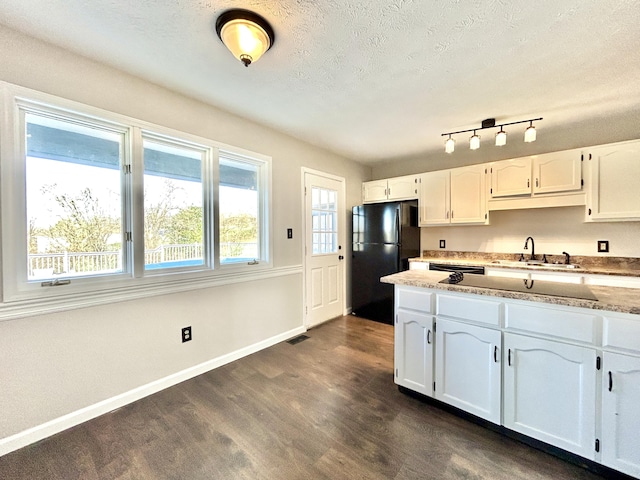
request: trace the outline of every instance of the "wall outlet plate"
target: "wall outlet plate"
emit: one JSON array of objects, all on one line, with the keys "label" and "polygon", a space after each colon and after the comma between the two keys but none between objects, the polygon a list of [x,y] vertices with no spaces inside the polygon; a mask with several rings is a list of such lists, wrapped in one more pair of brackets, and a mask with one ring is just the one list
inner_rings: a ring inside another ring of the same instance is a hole
[{"label": "wall outlet plate", "polygon": [[192,339],[192,331],[191,326],[186,327],[182,328],[182,343],[193,340]]},{"label": "wall outlet plate", "polygon": [[439,248],[446,248],[446,241],[444,240],[440,240],[439,243]]},{"label": "wall outlet plate", "polygon": [[599,240],[597,244],[597,251],[600,252],[604,253],[609,252],[609,241],[607,240]]}]

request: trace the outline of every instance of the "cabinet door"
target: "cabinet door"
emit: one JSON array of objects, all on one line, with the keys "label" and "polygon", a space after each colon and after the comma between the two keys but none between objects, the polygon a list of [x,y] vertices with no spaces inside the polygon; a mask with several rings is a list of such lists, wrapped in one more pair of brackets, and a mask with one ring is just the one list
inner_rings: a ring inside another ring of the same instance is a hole
[{"label": "cabinet door", "polygon": [[581,161],[581,151],[576,150],[556,152],[533,157],[533,194],[550,193],[557,193],[581,190],[582,186]]},{"label": "cabinet door", "polygon": [[418,199],[418,188],[419,176],[415,175],[410,176],[396,177],[387,179],[388,191],[388,200],[401,200]]},{"label": "cabinet door", "polygon": [[362,187],[363,189],[363,203],[371,203],[385,201],[387,200],[387,180],[385,179],[383,180],[379,180],[367,182],[364,182]]},{"label": "cabinet door", "polygon": [[450,189],[451,223],[462,223],[467,224],[476,223],[485,224],[487,217],[486,192],[485,187],[486,169],[485,165],[474,165],[474,166],[452,169],[450,173]]},{"label": "cabinet door", "polygon": [[517,159],[498,162],[491,165],[491,197],[493,198],[522,195],[530,194],[532,190],[531,185],[531,158],[521,158]]},{"label": "cabinet door", "polygon": [[420,182],[420,195],[419,200],[420,222],[420,226],[449,224],[450,200],[450,174],[448,169],[444,171],[435,171],[422,174]]},{"label": "cabinet door", "polygon": [[436,332],[436,376],[435,395],[437,399],[492,422],[500,425],[501,377],[501,335],[500,331],[449,320],[438,317]]},{"label": "cabinet door", "polygon": [[433,316],[426,313],[398,309],[396,313],[395,336],[395,383],[422,394],[432,396],[433,390]]},{"label": "cabinet door", "polygon": [[596,354],[593,349],[533,338],[520,335],[505,333],[503,337],[504,386],[503,423],[505,427],[593,460],[595,456]]},{"label": "cabinet door", "polygon": [[602,400],[602,463],[610,467],[636,477],[640,477],[640,372],[640,358],[604,352],[603,369],[604,374]]},{"label": "cabinet door", "polygon": [[589,152],[587,165],[590,171],[589,180],[588,220],[640,220],[640,160],[640,141],[636,141],[597,148]]}]

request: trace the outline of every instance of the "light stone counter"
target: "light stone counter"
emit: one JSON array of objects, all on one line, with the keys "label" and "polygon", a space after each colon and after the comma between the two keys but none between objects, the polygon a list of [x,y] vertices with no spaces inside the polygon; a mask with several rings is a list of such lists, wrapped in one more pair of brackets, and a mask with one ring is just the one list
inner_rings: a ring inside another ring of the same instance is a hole
[{"label": "light stone counter", "polygon": [[[408,261],[413,262],[422,262],[455,265],[468,265],[481,266],[500,269],[518,269],[532,271],[546,272],[550,271],[555,272],[575,273],[585,275],[610,275],[636,277],[640,277],[640,258],[600,257],[572,256],[570,260],[580,268],[568,269],[561,265],[555,266],[553,262],[564,263],[564,255],[547,255],[549,262],[543,266],[528,265],[524,262],[513,265],[508,265],[497,263],[504,260],[518,262],[518,255],[465,252],[458,252],[448,251],[444,252],[430,251],[425,251],[421,257],[413,258]],[[540,254],[535,258],[541,258]]]},{"label": "light stone counter", "polygon": [[434,289],[453,291],[472,294],[506,298],[552,304],[640,315],[640,289],[632,288],[609,287],[592,285],[586,286],[596,297],[597,301],[574,298],[553,296],[476,287],[438,283],[449,276],[449,272],[444,272],[421,270],[409,270],[386,276],[379,279],[384,283],[403,285]]}]

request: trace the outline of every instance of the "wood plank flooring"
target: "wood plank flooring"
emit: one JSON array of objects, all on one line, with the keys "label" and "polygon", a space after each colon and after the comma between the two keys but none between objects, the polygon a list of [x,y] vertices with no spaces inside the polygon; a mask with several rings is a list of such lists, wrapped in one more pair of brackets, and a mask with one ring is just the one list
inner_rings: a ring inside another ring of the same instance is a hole
[{"label": "wood plank flooring", "polygon": [[601,477],[399,392],[393,381],[393,327],[353,317],[343,317],[306,332],[310,338],[293,346],[285,342],[163,391],[50,438],[0,458],[0,480],[141,479],[395,479],[552,480],[571,479],[597,480]]}]

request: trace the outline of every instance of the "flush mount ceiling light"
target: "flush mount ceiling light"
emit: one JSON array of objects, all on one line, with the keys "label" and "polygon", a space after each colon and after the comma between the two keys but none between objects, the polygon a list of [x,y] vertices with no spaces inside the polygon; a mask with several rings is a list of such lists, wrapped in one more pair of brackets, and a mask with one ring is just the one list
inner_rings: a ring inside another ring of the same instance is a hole
[{"label": "flush mount ceiling light", "polygon": [[529,126],[525,131],[524,141],[528,143],[536,140],[536,130],[532,123],[535,121],[540,121],[544,119],[541,116],[540,118],[530,119],[496,125],[494,118],[491,118],[483,120],[480,128],[476,128],[453,132],[443,133],[442,136],[449,136],[445,143],[445,153],[453,153],[454,149],[455,141],[452,137],[452,135],[469,132],[473,132],[473,134],[469,140],[470,150],[477,150],[480,146],[480,136],[475,132],[478,130],[493,128],[499,128],[500,130],[496,133],[495,140],[496,146],[502,146],[506,144],[507,134],[502,127],[506,126],[529,122]]},{"label": "flush mount ceiling light", "polygon": [[258,60],[273,45],[275,37],[273,30],[267,21],[260,16],[250,11],[239,9],[233,9],[225,12],[220,15],[216,22],[216,31],[220,39],[236,58],[242,62],[247,67]]}]

